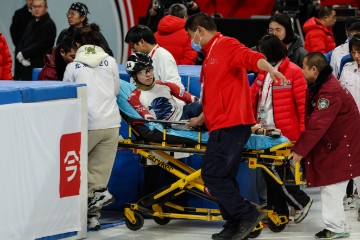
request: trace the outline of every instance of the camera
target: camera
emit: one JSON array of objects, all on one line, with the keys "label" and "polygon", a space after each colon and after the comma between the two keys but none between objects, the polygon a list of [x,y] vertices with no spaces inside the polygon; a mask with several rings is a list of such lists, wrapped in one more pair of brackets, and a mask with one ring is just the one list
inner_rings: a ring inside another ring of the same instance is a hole
[{"label": "camera", "polygon": [[283,12],[284,11],[298,11],[300,7],[304,5],[304,0],[280,0],[280,6]]},{"label": "camera", "polygon": [[183,0],[183,5],[184,5],[189,9],[193,7],[194,6],[194,2],[191,0]]}]

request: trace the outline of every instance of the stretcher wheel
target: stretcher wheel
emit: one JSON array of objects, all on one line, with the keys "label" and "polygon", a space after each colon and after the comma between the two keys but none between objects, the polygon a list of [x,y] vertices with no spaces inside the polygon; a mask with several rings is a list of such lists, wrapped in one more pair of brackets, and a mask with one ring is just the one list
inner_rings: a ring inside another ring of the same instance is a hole
[{"label": "stretcher wheel", "polygon": [[282,232],[285,228],[287,224],[285,223],[286,224],[281,224],[278,226],[270,220],[268,224],[268,228],[273,232]]},{"label": "stretcher wheel", "polygon": [[246,237],[251,238],[256,238],[261,234],[262,230],[263,229],[260,229],[253,231]]},{"label": "stretcher wheel", "polygon": [[161,225],[165,225],[169,223],[171,219],[167,217],[159,218],[161,217],[154,217],[154,221],[158,224]]},{"label": "stretcher wheel", "polygon": [[136,222],[134,223],[130,222],[126,217],[125,219],[125,223],[128,228],[133,231],[136,231],[142,228],[144,223],[144,218],[140,213],[134,212],[134,214]]}]

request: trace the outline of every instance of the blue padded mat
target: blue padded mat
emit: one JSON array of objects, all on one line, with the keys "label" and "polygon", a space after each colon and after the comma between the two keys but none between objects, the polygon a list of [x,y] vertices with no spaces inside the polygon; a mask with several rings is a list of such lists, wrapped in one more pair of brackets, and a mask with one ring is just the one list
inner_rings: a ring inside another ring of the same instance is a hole
[{"label": "blue padded mat", "polygon": [[77,97],[77,87],[81,86],[85,86],[85,84],[71,83],[59,81],[0,81],[0,104],[18,103],[21,102],[25,103],[38,102],[42,101],[64,99]]}]

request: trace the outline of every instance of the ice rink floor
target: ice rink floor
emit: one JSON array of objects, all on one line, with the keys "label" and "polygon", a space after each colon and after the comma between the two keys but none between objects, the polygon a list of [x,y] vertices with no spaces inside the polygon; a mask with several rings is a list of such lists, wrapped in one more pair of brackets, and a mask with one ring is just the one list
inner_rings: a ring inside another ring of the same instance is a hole
[{"label": "ice rink floor", "polygon": [[[218,232],[222,229],[223,221],[214,221],[210,222],[191,220],[172,220],[167,225],[161,226],[157,224],[151,219],[145,219],[143,228],[137,231],[131,231],[124,224],[95,232],[89,232],[87,239],[96,240],[133,240],[137,239],[146,240],[210,240],[212,234]],[[315,239],[314,235],[325,227],[322,221],[320,205],[320,191],[319,187],[314,189],[304,189],[314,200],[313,204],[307,217],[300,224],[289,223],[283,231],[279,233],[275,233],[266,228],[263,229],[260,235],[257,239],[266,240],[302,240]],[[357,210],[352,210],[350,211],[346,211],[346,221],[347,223],[346,230],[350,232],[349,240],[360,240],[360,223],[357,219]],[[356,197],[357,205],[357,209],[360,205],[360,200]],[[106,219],[102,219],[101,221],[106,221]]]}]

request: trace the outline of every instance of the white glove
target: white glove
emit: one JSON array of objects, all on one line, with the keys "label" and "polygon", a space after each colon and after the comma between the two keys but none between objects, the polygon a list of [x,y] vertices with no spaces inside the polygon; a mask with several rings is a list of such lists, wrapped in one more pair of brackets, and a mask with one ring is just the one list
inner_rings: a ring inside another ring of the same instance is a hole
[{"label": "white glove", "polygon": [[19,52],[16,57],[17,61],[18,60],[21,64],[23,59],[24,61],[24,58],[22,52]]},{"label": "white glove", "polygon": [[21,64],[25,67],[29,67],[31,64],[32,63],[28,60],[24,59],[21,61]]},{"label": "white glove", "polygon": [[31,63],[29,60],[25,59],[22,53],[23,52],[19,52],[16,57],[16,58],[23,66],[28,67],[32,64]]}]

